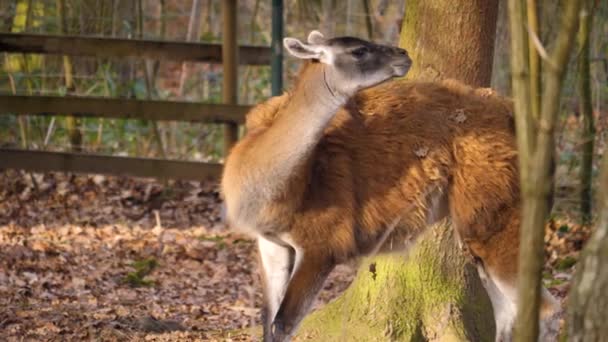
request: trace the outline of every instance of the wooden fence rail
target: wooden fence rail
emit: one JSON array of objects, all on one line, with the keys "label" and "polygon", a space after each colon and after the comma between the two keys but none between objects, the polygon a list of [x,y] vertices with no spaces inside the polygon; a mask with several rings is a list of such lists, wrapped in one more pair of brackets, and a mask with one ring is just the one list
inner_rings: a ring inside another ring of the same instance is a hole
[{"label": "wooden fence rail", "polygon": [[150,177],[164,179],[200,180],[219,179],[222,171],[222,165],[217,163],[207,163],[149,158],[141,158],[57,152],[9,149],[0,149],[0,169],[22,169],[37,172],[48,172],[52,171],[120,175],[126,175],[140,177]]},{"label": "wooden fence rail", "polygon": [[[68,115],[86,117],[182,121],[215,123],[242,124],[249,106],[230,104],[215,104],[89,97],[80,97],[0,95],[0,114],[33,115]],[[94,37],[66,36],[14,33],[0,33],[0,52],[51,54],[105,58],[118,58],[131,57],[164,60],[191,61],[209,63],[219,63],[223,61],[222,45],[180,42]],[[147,158],[121,157],[115,156],[0,148],[0,169],[21,169],[38,172],[58,171],[63,172],[94,173],[168,179],[203,180],[220,178],[222,170],[222,164]],[[228,63],[228,67],[234,69],[237,63],[244,65],[270,65],[271,48],[258,46],[236,46],[235,42],[225,42],[226,46],[235,48],[238,57]]]},{"label": "wooden fence rail", "polygon": [[[135,57],[154,59],[164,59],[184,61],[192,61],[208,63],[222,63],[222,45],[214,44],[150,40],[145,40],[114,38],[51,35],[12,33],[0,33],[0,51],[19,53],[57,54],[76,56],[91,56],[103,58],[112,58]],[[271,51],[269,47],[261,46],[240,46],[238,51],[239,57],[239,64],[246,65],[270,65]]]},{"label": "wooden fence rail", "polygon": [[243,105],[211,104],[168,101],[140,100],[67,96],[33,96],[11,95],[0,95],[0,114],[35,115],[69,115],[85,117],[156,120],[243,124],[245,115],[250,107]]}]

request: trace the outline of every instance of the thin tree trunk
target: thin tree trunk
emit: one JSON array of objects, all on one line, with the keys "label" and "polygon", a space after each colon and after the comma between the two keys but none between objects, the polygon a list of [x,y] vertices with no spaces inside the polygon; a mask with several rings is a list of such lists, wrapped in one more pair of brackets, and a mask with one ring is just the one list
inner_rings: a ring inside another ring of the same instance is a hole
[{"label": "thin tree trunk", "polygon": [[[242,94],[241,99],[244,99],[245,103],[247,103],[249,98],[250,90],[249,84],[249,80],[254,68],[250,66],[246,66],[245,71],[242,78],[241,85],[241,89],[240,93]],[[249,25],[249,32],[250,34],[248,44],[255,45],[254,41],[255,39],[256,27],[256,23],[257,15],[259,11],[260,0],[256,0],[253,8],[252,15]]]},{"label": "thin tree trunk", "polygon": [[[188,27],[186,35],[186,41],[190,42],[194,41],[198,41],[200,37],[201,21],[203,5],[203,0],[193,0],[191,10]],[[180,139],[180,135],[178,131],[179,127],[177,122],[171,122],[169,126],[170,130],[169,136],[173,151],[178,151],[178,146],[181,146],[185,144],[184,139]],[[186,95],[185,86],[186,81],[189,75],[189,62],[182,62],[180,76],[178,92],[178,97],[183,99]]]},{"label": "thin tree trunk", "polygon": [[582,143],[582,153],[581,172],[580,176],[581,180],[581,211],[583,222],[587,223],[591,221],[592,215],[592,210],[591,206],[592,200],[592,181],[593,159],[595,132],[591,94],[590,61],[590,51],[589,41],[593,15],[590,11],[591,9],[587,7],[581,13],[578,37],[579,52],[578,59],[578,81],[579,103],[579,109],[583,122],[583,127],[581,137]]},{"label": "thin tree trunk", "polygon": [[[157,17],[158,25],[158,32],[157,32],[159,39],[163,40],[166,36],[166,15],[165,17],[166,9],[166,0],[158,0],[158,7],[157,5],[158,13],[158,19]],[[152,79],[157,79],[160,68],[161,61],[155,60],[153,63],[153,68]]]},{"label": "thin tree trunk", "polygon": [[[455,243],[452,228],[445,224],[439,224],[419,239],[418,245],[406,256],[384,256],[364,261],[354,282],[340,298],[312,314],[304,322],[299,335],[313,338],[323,334],[323,341],[365,341],[388,340],[411,341],[429,340],[446,341],[486,341],[494,339],[495,330],[491,304],[474,267],[469,263]],[[436,0],[431,2],[423,0],[408,0],[400,45],[408,50],[414,61],[413,67],[408,74],[408,78],[425,78],[431,80],[447,77],[455,78],[476,86],[489,86],[491,77],[494,37],[498,1]],[[436,49],[436,45],[447,48]]]},{"label": "thin tree trunk", "polygon": [[[79,128],[80,124],[78,119],[68,113],[65,119],[66,127],[68,132],[71,149],[75,151],[82,151],[82,133]],[[73,78],[72,64],[69,56],[65,55],[64,54],[63,59],[64,83],[68,94],[74,93],[75,89]],[[56,4],[57,8],[58,22],[59,29],[62,34],[67,34],[67,25],[65,0],[57,0]]]},{"label": "thin tree trunk", "polygon": [[[21,147],[26,150],[28,146],[28,138],[27,134],[25,121],[21,115],[17,117],[21,141]],[[12,73],[7,67],[6,71],[9,81],[9,85],[11,89],[12,94],[15,95],[17,94],[17,90],[15,81]],[[5,65],[9,65],[8,54],[4,54]]]},{"label": "thin tree trunk", "polygon": [[336,19],[335,15],[336,5],[336,0],[322,0],[322,12],[319,26],[322,33],[327,36],[334,36],[336,28]]},{"label": "thin tree trunk", "polygon": [[499,93],[507,96],[511,95],[512,88],[511,86],[510,53],[510,35],[509,26],[508,5],[508,1],[500,1],[499,6],[497,23],[496,42],[494,59],[493,64],[493,72],[492,89]]},{"label": "thin tree trunk", "polygon": [[213,0],[207,0],[207,4],[205,12],[206,18],[206,19],[203,23],[202,32],[207,33],[213,34],[214,30],[214,24],[213,26],[215,16],[212,14],[214,13]]},{"label": "thin tree trunk", "polygon": [[530,95],[530,79],[528,58],[527,53],[528,41],[528,37],[522,24],[525,17],[525,9],[521,0],[509,0],[509,19],[511,43],[511,53],[510,57],[512,80],[512,92],[514,104],[514,108],[516,116],[516,121],[517,140],[519,152],[520,176],[522,184],[526,184],[528,181],[529,159],[534,149],[534,129],[535,123],[531,115],[528,115],[531,106]]},{"label": "thin tree trunk", "polygon": [[8,1],[0,3],[0,25],[2,25],[1,29],[7,32],[11,32],[14,18],[17,4],[17,1]]},{"label": "thin tree trunk", "polygon": [[[45,136],[44,129],[44,124],[45,118],[35,116],[31,117],[27,116],[28,137],[31,143],[35,142],[32,130],[36,129],[41,141],[43,141]],[[35,7],[45,5],[40,3],[36,4],[32,0],[28,0],[28,4],[25,27],[26,32],[30,32],[31,29],[35,20]],[[22,54],[24,64],[24,68],[27,72],[28,75],[27,80],[28,95],[34,95],[34,77],[31,76],[31,71],[32,69],[26,54]],[[44,74],[44,54],[36,59],[34,69],[39,68],[41,73]],[[43,92],[46,78],[42,76],[39,86],[37,87],[39,92]]]},{"label": "thin tree trunk", "polygon": [[[18,116],[17,120],[19,124],[22,140],[22,148],[28,148],[30,140],[30,116]],[[30,66],[27,54],[22,53],[21,55],[22,69],[25,75],[25,82],[28,96],[33,94],[33,86],[30,71]],[[31,27],[33,10],[33,0],[27,0],[26,8],[25,21],[25,31],[29,31]],[[13,80],[14,93],[17,89]]]},{"label": "thin tree trunk", "polygon": [[362,0],[365,16],[367,35],[368,39],[372,40],[373,38],[373,29],[372,14],[370,8],[369,0]]},{"label": "thin tree trunk", "polygon": [[[3,23],[6,28],[7,32],[12,32],[13,24],[15,18],[17,5],[17,0],[12,3],[3,5],[2,10],[6,9],[3,19]],[[11,91],[13,94],[17,94],[17,87],[11,70],[9,66],[10,62],[8,53],[4,53],[4,61],[5,71],[7,74]],[[26,124],[23,116],[18,116],[17,119],[18,124],[21,143],[21,147],[25,149],[28,145],[28,140],[26,128]],[[25,57],[23,57],[23,61],[25,62]]]},{"label": "thin tree trunk", "polygon": [[599,341],[605,340],[608,335],[608,289],[608,239],[608,155],[603,157],[603,162],[598,193],[600,196],[598,205],[599,210],[599,219],[596,230],[583,251],[573,280],[569,296],[569,314],[567,320],[567,340],[572,342]]},{"label": "thin tree trunk", "polygon": [[[193,0],[191,10],[188,28],[186,36],[186,41],[190,42],[198,40],[200,36],[201,21],[202,7],[203,3],[202,0]],[[183,97],[184,95],[184,87],[188,73],[189,62],[182,62],[181,69],[179,85],[178,96]]]},{"label": "thin tree trunk", "polygon": [[[533,39],[528,39],[528,47],[530,71],[530,89],[531,109],[531,113],[534,120],[538,120],[540,115],[541,101],[541,70],[540,57],[537,50],[534,46]],[[527,14],[528,30],[530,35],[541,36],[539,27],[539,23],[537,9],[537,4],[536,0],[527,0]]]},{"label": "thin tree trunk", "polygon": [[119,11],[120,7],[120,0],[113,0],[112,6],[111,27],[111,36],[115,38],[119,30],[118,25],[119,27],[120,19],[120,15]]},{"label": "thin tree trunk", "polygon": [[[149,65],[148,60],[144,60],[144,74],[146,89],[146,95],[147,99],[152,99],[156,90],[155,85],[155,79],[152,78],[152,72],[148,65]],[[153,130],[153,135],[159,151],[163,158],[168,158],[163,144],[162,137],[157,121],[151,121],[151,125]],[[136,8],[137,14],[136,18],[137,24],[137,33],[139,38],[142,39],[143,37],[143,10],[143,4],[142,0],[138,0],[136,4]]]},{"label": "thin tree trunk", "polygon": [[[533,132],[527,145],[522,145],[521,135],[527,132],[518,132],[518,146],[520,150],[520,168],[522,176],[522,216],[518,284],[518,308],[515,337],[517,341],[537,341],[539,333],[538,323],[542,269],[544,262],[544,224],[548,215],[549,203],[547,199],[551,193],[551,164],[553,153],[553,133],[555,120],[559,107],[562,82],[569,55],[573,44],[581,0],[569,0],[566,5],[553,53],[549,55],[545,68],[546,84],[543,91],[541,112],[537,125],[530,125]],[[523,7],[520,0],[511,0],[510,5],[512,37],[512,66],[515,78],[518,50],[523,44],[524,35],[512,33],[522,29],[523,21],[515,21],[522,13],[518,11],[518,6]],[[515,110],[516,122],[532,123],[529,97],[525,97],[525,102],[517,97],[522,96],[521,84],[514,79],[513,88],[516,104]],[[532,149],[532,142],[536,141]]]},{"label": "thin tree trunk", "polygon": [[351,36],[355,35],[357,34],[352,32],[352,22],[356,19],[352,17],[353,8],[354,4],[353,5],[352,0],[346,0],[346,18],[345,16],[346,22],[346,30],[345,34]]}]

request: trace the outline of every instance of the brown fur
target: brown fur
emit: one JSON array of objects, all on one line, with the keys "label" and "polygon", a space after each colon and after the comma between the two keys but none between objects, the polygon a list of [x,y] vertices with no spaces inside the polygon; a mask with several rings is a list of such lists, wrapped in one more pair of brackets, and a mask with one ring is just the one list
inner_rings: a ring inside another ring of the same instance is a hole
[{"label": "brown fur", "polygon": [[[311,157],[289,183],[279,197],[264,204],[259,213],[260,221],[273,223],[277,230],[265,232],[269,235],[287,233],[310,255],[336,263],[372,251],[390,223],[400,216],[400,221],[383,247],[388,249],[410,241],[429,225],[429,212],[435,211],[437,220],[449,215],[461,240],[480,261],[488,272],[505,283],[515,286],[519,240],[520,191],[514,125],[511,102],[486,89],[474,89],[453,80],[435,83],[421,82],[391,82],[360,92],[338,111],[325,130]],[[265,152],[251,149],[251,144],[284,116],[292,98],[290,92],[255,107],[246,118],[248,134],[233,150],[226,164],[227,174],[224,179],[224,190],[233,192],[225,195],[239,196],[239,170],[251,168],[255,172],[255,165],[244,163],[243,154]],[[432,207],[431,199],[437,200],[440,205]],[[293,144],[297,143],[298,136],[292,136]]]},{"label": "brown fur", "polygon": [[[401,214],[409,229],[422,229],[426,224],[426,198],[419,198],[433,183],[440,183],[439,188],[447,193],[450,199],[450,211],[462,238],[467,241],[486,241],[493,232],[503,229],[494,225],[502,211],[519,203],[517,163],[512,116],[509,101],[496,96],[483,97],[456,81],[447,81],[442,83],[390,82],[360,93],[341,110],[326,129],[316,151],[308,178],[313,179],[304,192],[286,191],[292,198],[302,196],[302,207],[292,209],[295,215],[285,226],[300,237],[298,241],[308,246],[325,246],[339,260],[369,250],[385,226]],[[281,109],[289,99],[288,93],[259,105],[248,115],[246,126],[251,135],[240,144],[247,145],[247,141],[272,125]],[[401,212],[411,203],[419,203],[410,214]],[[425,157],[417,155],[415,151],[427,149]],[[358,243],[356,235],[371,237]],[[283,220],[278,213],[268,221]],[[266,209],[273,215],[272,209]]]}]

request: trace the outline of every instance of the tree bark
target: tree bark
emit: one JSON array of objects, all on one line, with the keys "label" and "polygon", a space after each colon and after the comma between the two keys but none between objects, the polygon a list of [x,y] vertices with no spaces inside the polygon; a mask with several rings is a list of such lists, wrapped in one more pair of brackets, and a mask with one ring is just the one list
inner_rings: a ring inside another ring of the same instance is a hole
[{"label": "tree bark", "polygon": [[[548,56],[544,69],[546,81],[541,101],[542,105],[539,118],[536,123],[530,115],[531,108],[529,96],[527,94],[524,103],[520,97],[522,93],[521,84],[513,82],[516,125],[519,130],[522,122],[527,122],[532,134],[526,138],[532,138],[524,144],[522,137],[526,132],[517,131],[522,195],[522,210],[521,237],[518,262],[519,266],[517,283],[518,297],[517,317],[515,333],[516,341],[537,341],[539,333],[538,323],[542,269],[544,262],[544,225],[548,215],[552,183],[551,165],[554,151],[553,132],[559,106],[563,78],[574,39],[578,22],[578,17],[581,0],[569,0],[565,5],[565,9],[561,18],[561,24],[553,50]],[[510,9],[512,34],[522,29],[522,22],[515,21],[519,14],[515,5],[520,1],[510,0]],[[512,35],[512,54],[520,54],[517,48],[524,44],[521,35]],[[512,58],[512,68],[515,76],[518,59]]]},{"label": "tree bark", "polygon": [[582,143],[581,180],[581,211],[583,222],[587,223],[591,221],[592,215],[592,209],[591,205],[592,199],[592,182],[593,160],[595,133],[591,94],[590,59],[590,47],[589,40],[591,32],[591,26],[593,15],[589,6],[586,7],[581,13],[578,37],[578,45],[579,49],[578,60],[578,75],[579,111],[583,121],[583,130],[581,136]]},{"label": "tree bark", "polygon": [[489,86],[491,79],[491,75],[493,60],[493,52],[498,14],[498,0],[470,0],[438,1],[410,0],[406,2],[405,14],[401,36],[401,45],[407,49],[414,62],[414,67],[409,72],[407,77],[411,79],[424,79],[431,80],[453,78],[461,80],[473,86]]},{"label": "tree bark", "polygon": [[[491,305],[474,267],[468,263],[454,241],[452,230],[448,224],[443,223],[434,227],[425,234],[406,258],[402,255],[376,257],[363,262],[354,282],[340,298],[309,316],[302,326],[299,336],[314,337],[322,336],[324,341],[340,340],[355,341],[395,340],[406,341],[434,340],[447,341],[488,341],[494,339],[495,329]],[[456,0],[415,1],[408,0],[400,43],[412,56],[414,63],[406,78],[434,80],[445,78],[455,78],[474,86],[490,86],[494,38],[498,4],[497,0]]]},{"label": "tree bark", "polygon": [[[539,118],[541,105],[541,68],[540,57],[537,50],[534,45],[533,40],[529,38],[528,43],[529,62],[530,70],[530,90],[531,110],[532,116],[536,121]],[[530,35],[541,36],[539,28],[539,21],[537,10],[538,6],[536,0],[527,0],[527,9],[526,7],[527,14],[528,30]]]},{"label": "tree bark", "polygon": [[298,336],[326,341],[477,341],[490,341],[494,339],[495,329],[491,305],[476,271],[455,245],[451,226],[442,223],[426,233],[408,255],[386,255],[365,259],[362,263],[356,278],[343,295],[323,308],[311,314],[305,321]]},{"label": "tree bark", "polygon": [[600,208],[599,220],[594,234],[588,242],[577,265],[577,269],[569,296],[568,335],[567,340],[572,342],[589,341],[601,341],[608,336],[608,290],[608,268],[604,266],[608,264],[608,156],[604,156],[603,160],[602,173],[598,193],[602,195],[597,207]]},{"label": "tree bark", "polygon": [[0,21],[1,29],[6,32],[11,32],[17,4],[16,2],[7,2],[9,1],[0,3]]}]

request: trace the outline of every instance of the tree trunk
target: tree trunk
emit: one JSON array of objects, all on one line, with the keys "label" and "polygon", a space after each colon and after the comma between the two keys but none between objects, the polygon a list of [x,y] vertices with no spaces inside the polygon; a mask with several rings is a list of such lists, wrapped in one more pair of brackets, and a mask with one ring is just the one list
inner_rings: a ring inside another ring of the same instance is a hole
[{"label": "tree trunk", "polygon": [[401,45],[407,49],[414,62],[414,67],[409,72],[407,77],[411,79],[425,79],[430,80],[450,78],[458,79],[474,86],[489,86],[493,61],[493,50],[496,30],[498,0],[441,0],[437,1],[409,0],[406,5],[401,37]]},{"label": "tree trunk", "polygon": [[587,341],[600,341],[608,336],[608,287],[608,268],[604,266],[608,264],[608,156],[604,156],[603,160],[602,173],[598,192],[602,197],[598,204],[600,210],[599,221],[594,234],[588,242],[577,265],[577,270],[574,278],[569,300],[568,335],[567,340],[572,342]]},{"label": "tree trunk", "polygon": [[[82,150],[82,142],[83,138],[80,126],[80,120],[69,113],[67,113],[65,120],[70,142],[70,146],[72,150],[78,152]],[[64,55],[63,58],[63,62],[64,80],[67,93],[71,95],[76,91],[73,79],[73,67],[70,56]],[[58,15],[58,24],[60,32],[64,35],[68,33],[67,18],[67,10],[65,0],[57,0],[56,3]]]},{"label": "tree trunk", "polygon": [[[143,64],[144,69],[143,71],[145,83],[145,89],[146,99],[150,100],[156,95],[156,81],[153,77],[153,67],[151,61],[144,59]],[[144,39],[144,4],[142,0],[138,0],[135,5],[136,11],[135,17],[136,19],[136,32],[139,39]],[[167,159],[167,154],[163,143],[162,134],[158,122],[154,121],[149,122],[152,128],[152,133],[158,149],[162,158]]]},{"label": "tree trunk", "polygon": [[[299,336],[313,337],[322,334],[324,340],[364,341],[389,340],[415,341],[424,340],[457,341],[488,341],[494,339],[495,330],[491,304],[473,266],[469,264],[454,242],[452,230],[447,224],[440,224],[421,237],[417,245],[405,259],[403,255],[383,256],[364,261],[354,282],[342,296],[322,309],[314,313],[303,323]],[[496,0],[455,0],[418,1],[408,0],[400,45],[410,52],[414,63],[406,78],[434,80],[446,78],[455,78],[474,86],[490,86],[494,38],[498,4]]]},{"label": "tree trunk", "polygon": [[11,32],[17,4],[16,2],[7,2],[9,1],[0,3],[0,28],[5,32]]},{"label": "tree trunk", "polygon": [[[513,92],[514,96],[522,196],[522,211],[521,234],[518,262],[517,297],[517,313],[515,336],[515,341],[537,341],[539,333],[538,319],[539,315],[542,269],[544,262],[544,225],[549,213],[552,188],[552,166],[554,150],[553,133],[555,122],[559,108],[562,83],[578,23],[578,17],[581,0],[571,0],[567,2],[560,19],[560,28],[553,47],[544,67],[544,82],[539,120],[535,121],[530,114],[531,108],[529,94],[525,94],[524,87],[526,82],[522,82],[526,75],[520,73],[528,68],[518,69],[523,59],[518,48],[527,45],[526,35],[522,33],[524,29],[520,17],[522,13],[518,6],[518,0],[509,1],[512,36],[512,50]],[[528,131],[519,129],[527,125]]]},{"label": "tree trunk", "polygon": [[467,261],[454,242],[452,229],[445,223],[428,231],[408,255],[384,255],[363,261],[356,278],[344,294],[319,311],[313,313],[303,324],[299,336],[315,339],[321,337],[323,341],[425,341],[429,340],[446,341],[493,341],[495,329],[491,305],[475,269]]},{"label": "tree trunk", "polygon": [[592,216],[592,184],[593,158],[595,134],[595,128],[593,115],[590,68],[590,45],[589,41],[591,32],[591,26],[593,15],[591,8],[588,5],[581,13],[578,36],[578,45],[579,49],[578,60],[578,77],[579,111],[583,120],[582,143],[582,156],[580,176],[581,182],[581,211],[583,222],[590,223]]}]

